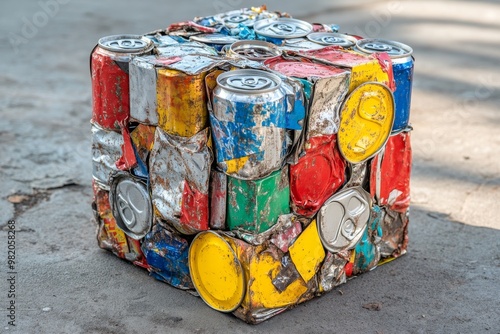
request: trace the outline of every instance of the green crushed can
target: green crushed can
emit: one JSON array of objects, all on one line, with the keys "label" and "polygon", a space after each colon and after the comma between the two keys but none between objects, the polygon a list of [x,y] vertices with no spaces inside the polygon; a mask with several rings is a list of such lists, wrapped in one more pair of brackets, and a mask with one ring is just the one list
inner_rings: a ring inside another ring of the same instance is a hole
[{"label": "green crushed can", "polygon": [[242,180],[228,176],[227,184],[228,188],[227,225],[230,230],[240,229],[250,232],[261,233],[267,230],[275,224],[279,216],[290,213],[290,192],[288,167],[285,167],[280,170],[274,172],[267,177],[255,180]]}]

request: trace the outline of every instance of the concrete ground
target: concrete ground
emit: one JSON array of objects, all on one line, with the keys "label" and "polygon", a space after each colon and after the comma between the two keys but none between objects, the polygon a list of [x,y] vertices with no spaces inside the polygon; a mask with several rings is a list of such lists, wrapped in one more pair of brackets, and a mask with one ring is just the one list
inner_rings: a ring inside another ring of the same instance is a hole
[{"label": "concrete ground", "polygon": [[[91,99],[88,54],[100,36],[121,33],[142,33],[199,15],[214,13],[253,4],[244,0],[186,1],[138,1],[125,4],[121,1],[48,0],[30,1],[3,0],[0,4],[0,254],[0,332],[11,333],[383,333],[500,333],[500,224],[498,219],[500,196],[500,62],[500,2],[492,0],[472,1],[337,1],[315,0],[285,3],[275,0],[267,2],[270,9],[286,10],[296,17],[312,21],[339,24],[343,31],[396,40],[413,45],[416,62],[412,109],[414,161],[412,180],[412,205],[409,254],[353,280],[320,298],[312,300],[257,326],[249,326],[232,316],[212,311],[202,300],[150,278],[147,273],[97,248],[91,216],[91,176],[90,133]],[[8,325],[9,289],[7,259],[8,223],[11,218],[16,220],[16,328]],[[382,304],[379,311],[366,310],[362,305],[374,302]]]}]

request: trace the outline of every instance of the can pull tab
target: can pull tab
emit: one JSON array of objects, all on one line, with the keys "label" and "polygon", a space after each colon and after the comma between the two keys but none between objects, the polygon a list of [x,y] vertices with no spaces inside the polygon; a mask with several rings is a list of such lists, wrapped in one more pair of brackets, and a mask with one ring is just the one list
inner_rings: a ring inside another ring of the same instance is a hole
[{"label": "can pull tab", "polygon": [[288,24],[282,23],[276,23],[272,25],[271,25],[269,29],[273,31],[275,33],[281,35],[290,35],[296,32],[296,27]]}]

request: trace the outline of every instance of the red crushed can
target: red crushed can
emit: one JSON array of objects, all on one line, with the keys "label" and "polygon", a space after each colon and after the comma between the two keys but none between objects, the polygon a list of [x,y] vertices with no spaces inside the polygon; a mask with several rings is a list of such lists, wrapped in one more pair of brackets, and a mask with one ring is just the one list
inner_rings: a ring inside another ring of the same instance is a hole
[{"label": "red crushed can", "polygon": [[154,46],[152,41],[145,37],[134,35],[116,35],[101,38],[92,52],[90,59],[91,76],[92,84],[93,105],[92,122],[107,130],[120,130],[128,120],[130,114],[128,65],[133,57],[150,54]]},{"label": "red crushed can", "polygon": [[378,205],[387,207],[391,210],[401,213],[405,213],[410,204],[410,178],[412,158],[412,153],[410,141],[410,132],[406,131],[390,136],[386,144],[385,149],[374,158],[371,165],[370,182],[370,190],[371,194],[376,200]]}]

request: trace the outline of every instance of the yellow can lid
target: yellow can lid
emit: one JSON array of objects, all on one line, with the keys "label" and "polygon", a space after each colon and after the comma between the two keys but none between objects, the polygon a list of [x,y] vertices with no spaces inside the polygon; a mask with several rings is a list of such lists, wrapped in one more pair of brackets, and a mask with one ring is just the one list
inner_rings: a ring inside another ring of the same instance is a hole
[{"label": "yellow can lid", "polygon": [[216,310],[223,312],[232,312],[240,305],[245,295],[245,279],[243,270],[241,264],[234,251],[226,240],[218,234],[212,231],[206,231],[198,234],[193,241],[189,250],[189,267],[193,283],[197,291],[203,300],[211,307]]},{"label": "yellow can lid", "polygon": [[338,137],[338,142],[340,151],[344,158],[351,163],[358,163],[363,162],[372,157],[382,149],[389,137],[393,126],[395,106],[393,94],[389,88],[383,84],[374,82],[368,82],[357,87],[348,97],[344,102],[341,110]]}]

